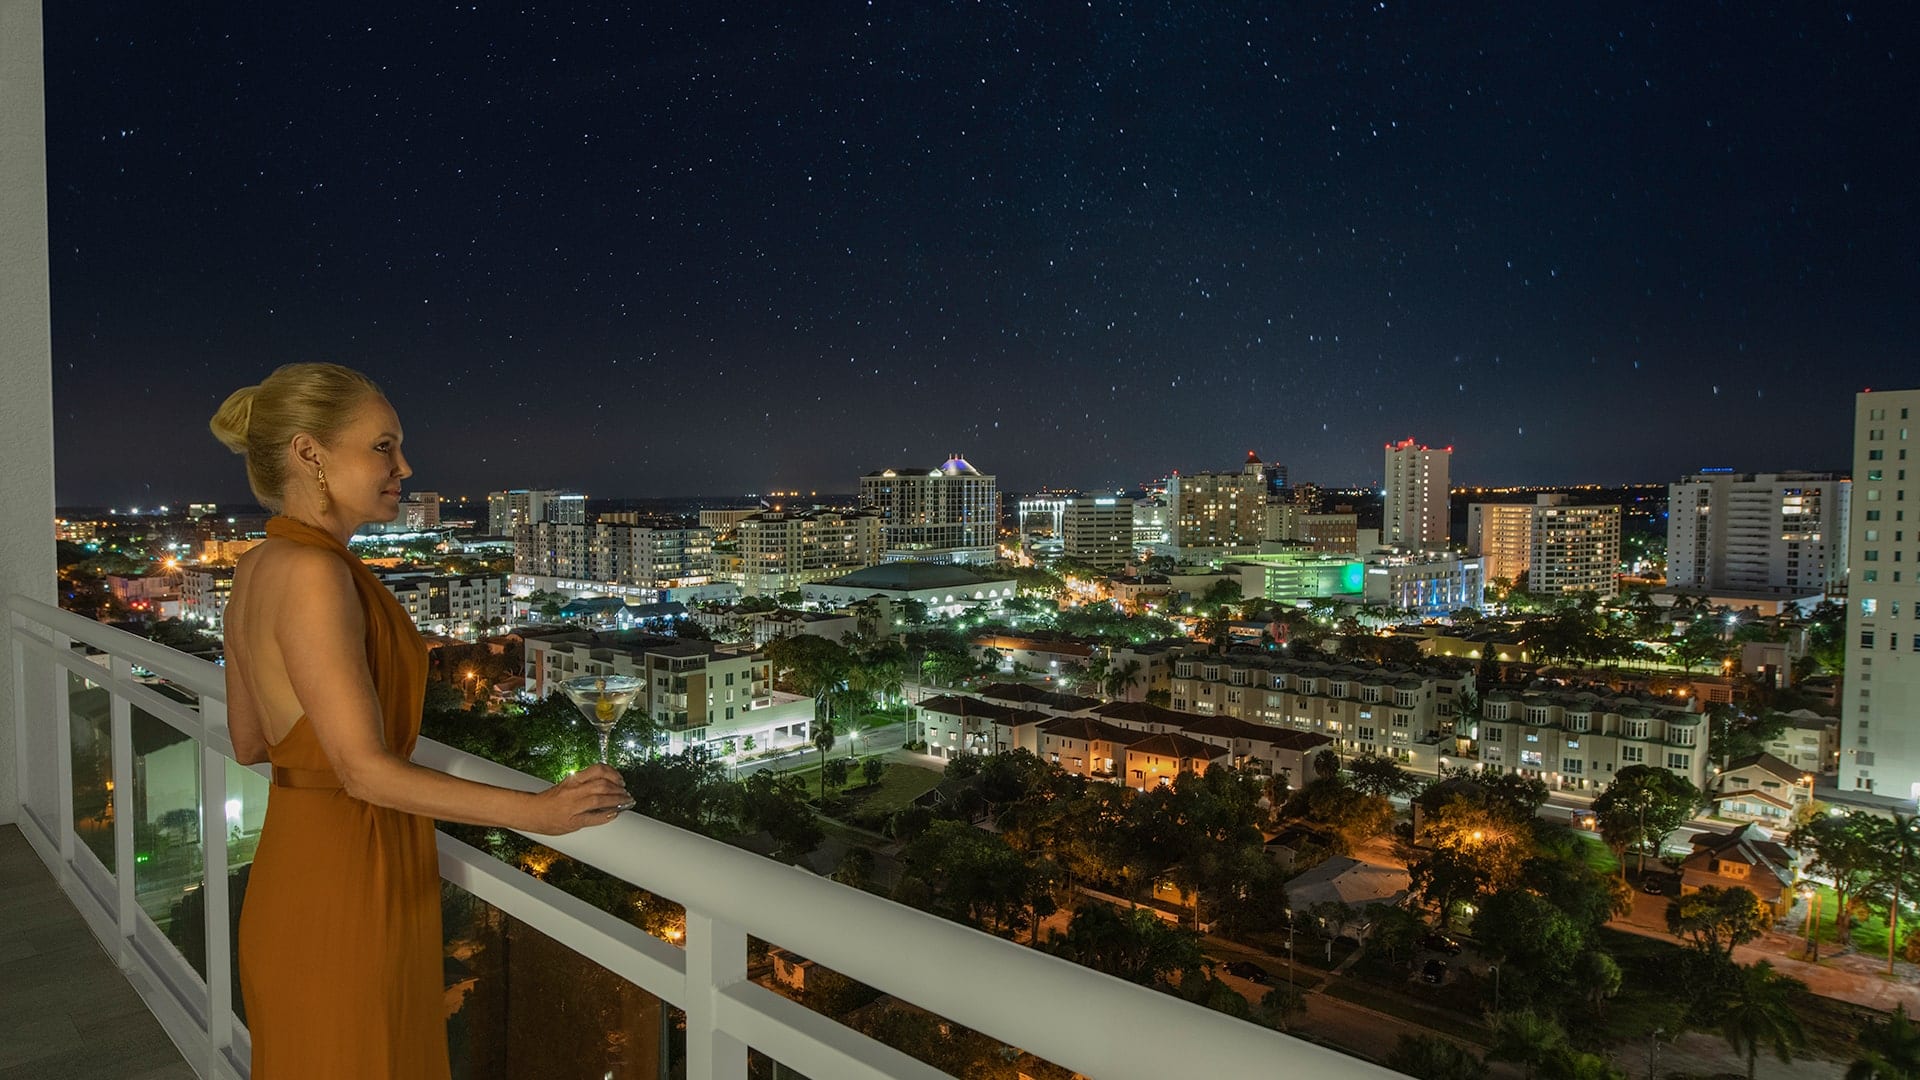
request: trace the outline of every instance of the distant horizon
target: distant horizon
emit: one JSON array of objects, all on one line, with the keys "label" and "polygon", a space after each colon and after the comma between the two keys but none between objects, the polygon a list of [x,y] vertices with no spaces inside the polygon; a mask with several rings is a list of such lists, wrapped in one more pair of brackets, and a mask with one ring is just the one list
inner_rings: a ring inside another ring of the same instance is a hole
[{"label": "distant horizon", "polygon": [[[858,491],[825,491],[797,496],[783,495],[772,499],[756,494],[699,493],[668,495],[634,495],[604,496],[565,487],[528,487],[532,490],[557,490],[584,494],[591,504],[713,502],[711,509],[745,509],[750,500],[795,504],[857,500]],[[211,503],[225,510],[270,513],[249,498],[235,500],[188,498],[141,503],[127,502],[55,502],[57,515],[87,511],[125,511],[129,517],[136,508],[147,517],[160,506],[168,507],[170,513],[182,513],[189,504]],[[1662,488],[1680,480],[1638,481],[1616,483],[1582,482],[1562,484],[1451,484],[1450,493],[1480,488],[1490,493],[1561,490],[1624,490],[1638,488]],[[1317,484],[1323,491],[1337,493],[1365,492],[1375,498],[1381,494],[1378,485],[1366,484],[1340,486]],[[460,493],[449,494],[442,489],[405,487],[403,500],[417,491],[440,491],[443,506],[459,506]],[[1842,479],[1850,479],[1844,470],[1798,469],[1739,470],[1735,472],[1791,472],[1838,473]],[[1000,487],[998,491],[1031,497],[1052,489]],[[1071,489],[1089,494],[1136,492],[1146,490],[1137,487],[1121,489],[1091,488]],[[484,517],[486,492],[467,495],[469,507],[477,507]],[[725,502],[740,504],[730,507],[717,504]],[[513,490],[493,487],[490,491]]]}]

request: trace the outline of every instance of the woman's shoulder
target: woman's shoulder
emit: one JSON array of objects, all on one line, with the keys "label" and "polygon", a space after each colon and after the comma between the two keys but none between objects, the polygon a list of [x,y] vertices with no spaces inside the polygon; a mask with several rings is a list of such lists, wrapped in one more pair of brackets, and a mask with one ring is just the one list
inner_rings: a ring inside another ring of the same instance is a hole
[{"label": "woman's shoulder", "polygon": [[351,589],[351,570],[336,553],[295,541],[271,537],[241,555],[236,562],[236,588],[242,579],[272,578],[284,584],[305,584],[320,588],[331,585]]}]

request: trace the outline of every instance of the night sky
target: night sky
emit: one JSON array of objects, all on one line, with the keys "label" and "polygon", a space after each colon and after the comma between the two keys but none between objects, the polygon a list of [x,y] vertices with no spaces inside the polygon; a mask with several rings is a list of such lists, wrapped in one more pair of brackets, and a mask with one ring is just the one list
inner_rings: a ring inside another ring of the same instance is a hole
[{"label": "night sky", "polygon": [[1456,483],[1664,482],[1696,467],[1847,469],[1853,392],[1920,382],[1920,229],[1916,209],[1920,37],[1909,5],[1395,4],[799,4],[800,15],[718,5],[601,16],[594,6],[389,4],[355,17],[337,5],[51,4],[46,13],[57,495],[62,504],[245,499],[243,471],[203,427],[224,393],[290,360],[329,359],[364,368],[386,387],[405,421],[417,489],[571,486],[606,498],[793,489],[851,491],[860,472],[966,455],[1005,487],[1136,485],[1176,469],[1236,468],[1250,448],[1322,483],[1378,482],[1385,440],[1453,444]]}]

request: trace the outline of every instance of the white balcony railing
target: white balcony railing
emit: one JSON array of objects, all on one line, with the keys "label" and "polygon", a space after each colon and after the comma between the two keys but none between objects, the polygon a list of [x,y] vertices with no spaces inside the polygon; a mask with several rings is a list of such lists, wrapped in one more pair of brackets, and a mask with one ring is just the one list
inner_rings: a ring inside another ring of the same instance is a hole
[{"label": "white balcony railing", "polygon": [[[749,1048],[819,1080],[940,1077],[945,1074],[746,979],[749,934],[1004,1042],[1099,1080],[1159,1080],[1196,1071],[1215,1076],[1379,1077],[1392,1075],[1375,1066],[1084,968],[689,832],[629,813],[613,824],[540,842],[686,907],[686,944],[676,947],[445,834],[438,837],[443,878],[684,1013],[688,1080],[745,1080]],[[227,843],[205,843],[206,827],[225,839],[243,787],[257,796],[265,769],[244,770],[231,761],[221,668],[33,600],[7,599],[22,830],[201,1078],[235,1080],[247,1076],[248,1036],[233,1010]],[[198,784],[197,815],[175,812],[171,847],[146,834],[146,847],[167,847],[176,866],[193,867],[184,888],[202,897],[204,947],[185,955],[148,909],[182,894],[177,879],[155,899],[148,853],[136,853],[135,784],[155,785],[148,757],[136,775],[136,728],[145,747],[171,737],[175,755],[191,753]],[[415,760],[461,777],[535,790],[540,780],[423,739]],[[75,763],[83,753],[110,758],[111,792],[75,791]],[[75,700],[94,703],[76,717]]]}]

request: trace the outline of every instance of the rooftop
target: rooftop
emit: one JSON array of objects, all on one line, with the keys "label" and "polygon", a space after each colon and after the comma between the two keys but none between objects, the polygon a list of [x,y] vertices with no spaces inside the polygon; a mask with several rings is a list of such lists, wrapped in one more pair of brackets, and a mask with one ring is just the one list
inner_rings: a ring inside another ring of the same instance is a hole
[{"label": "rooftop", "polygon": [[988,584],[990,580],[958,566],[920,562],[904,561],[866,567],[821,583],[833,586],[893,591],[911,591],[924,589],[969,588]]}]

